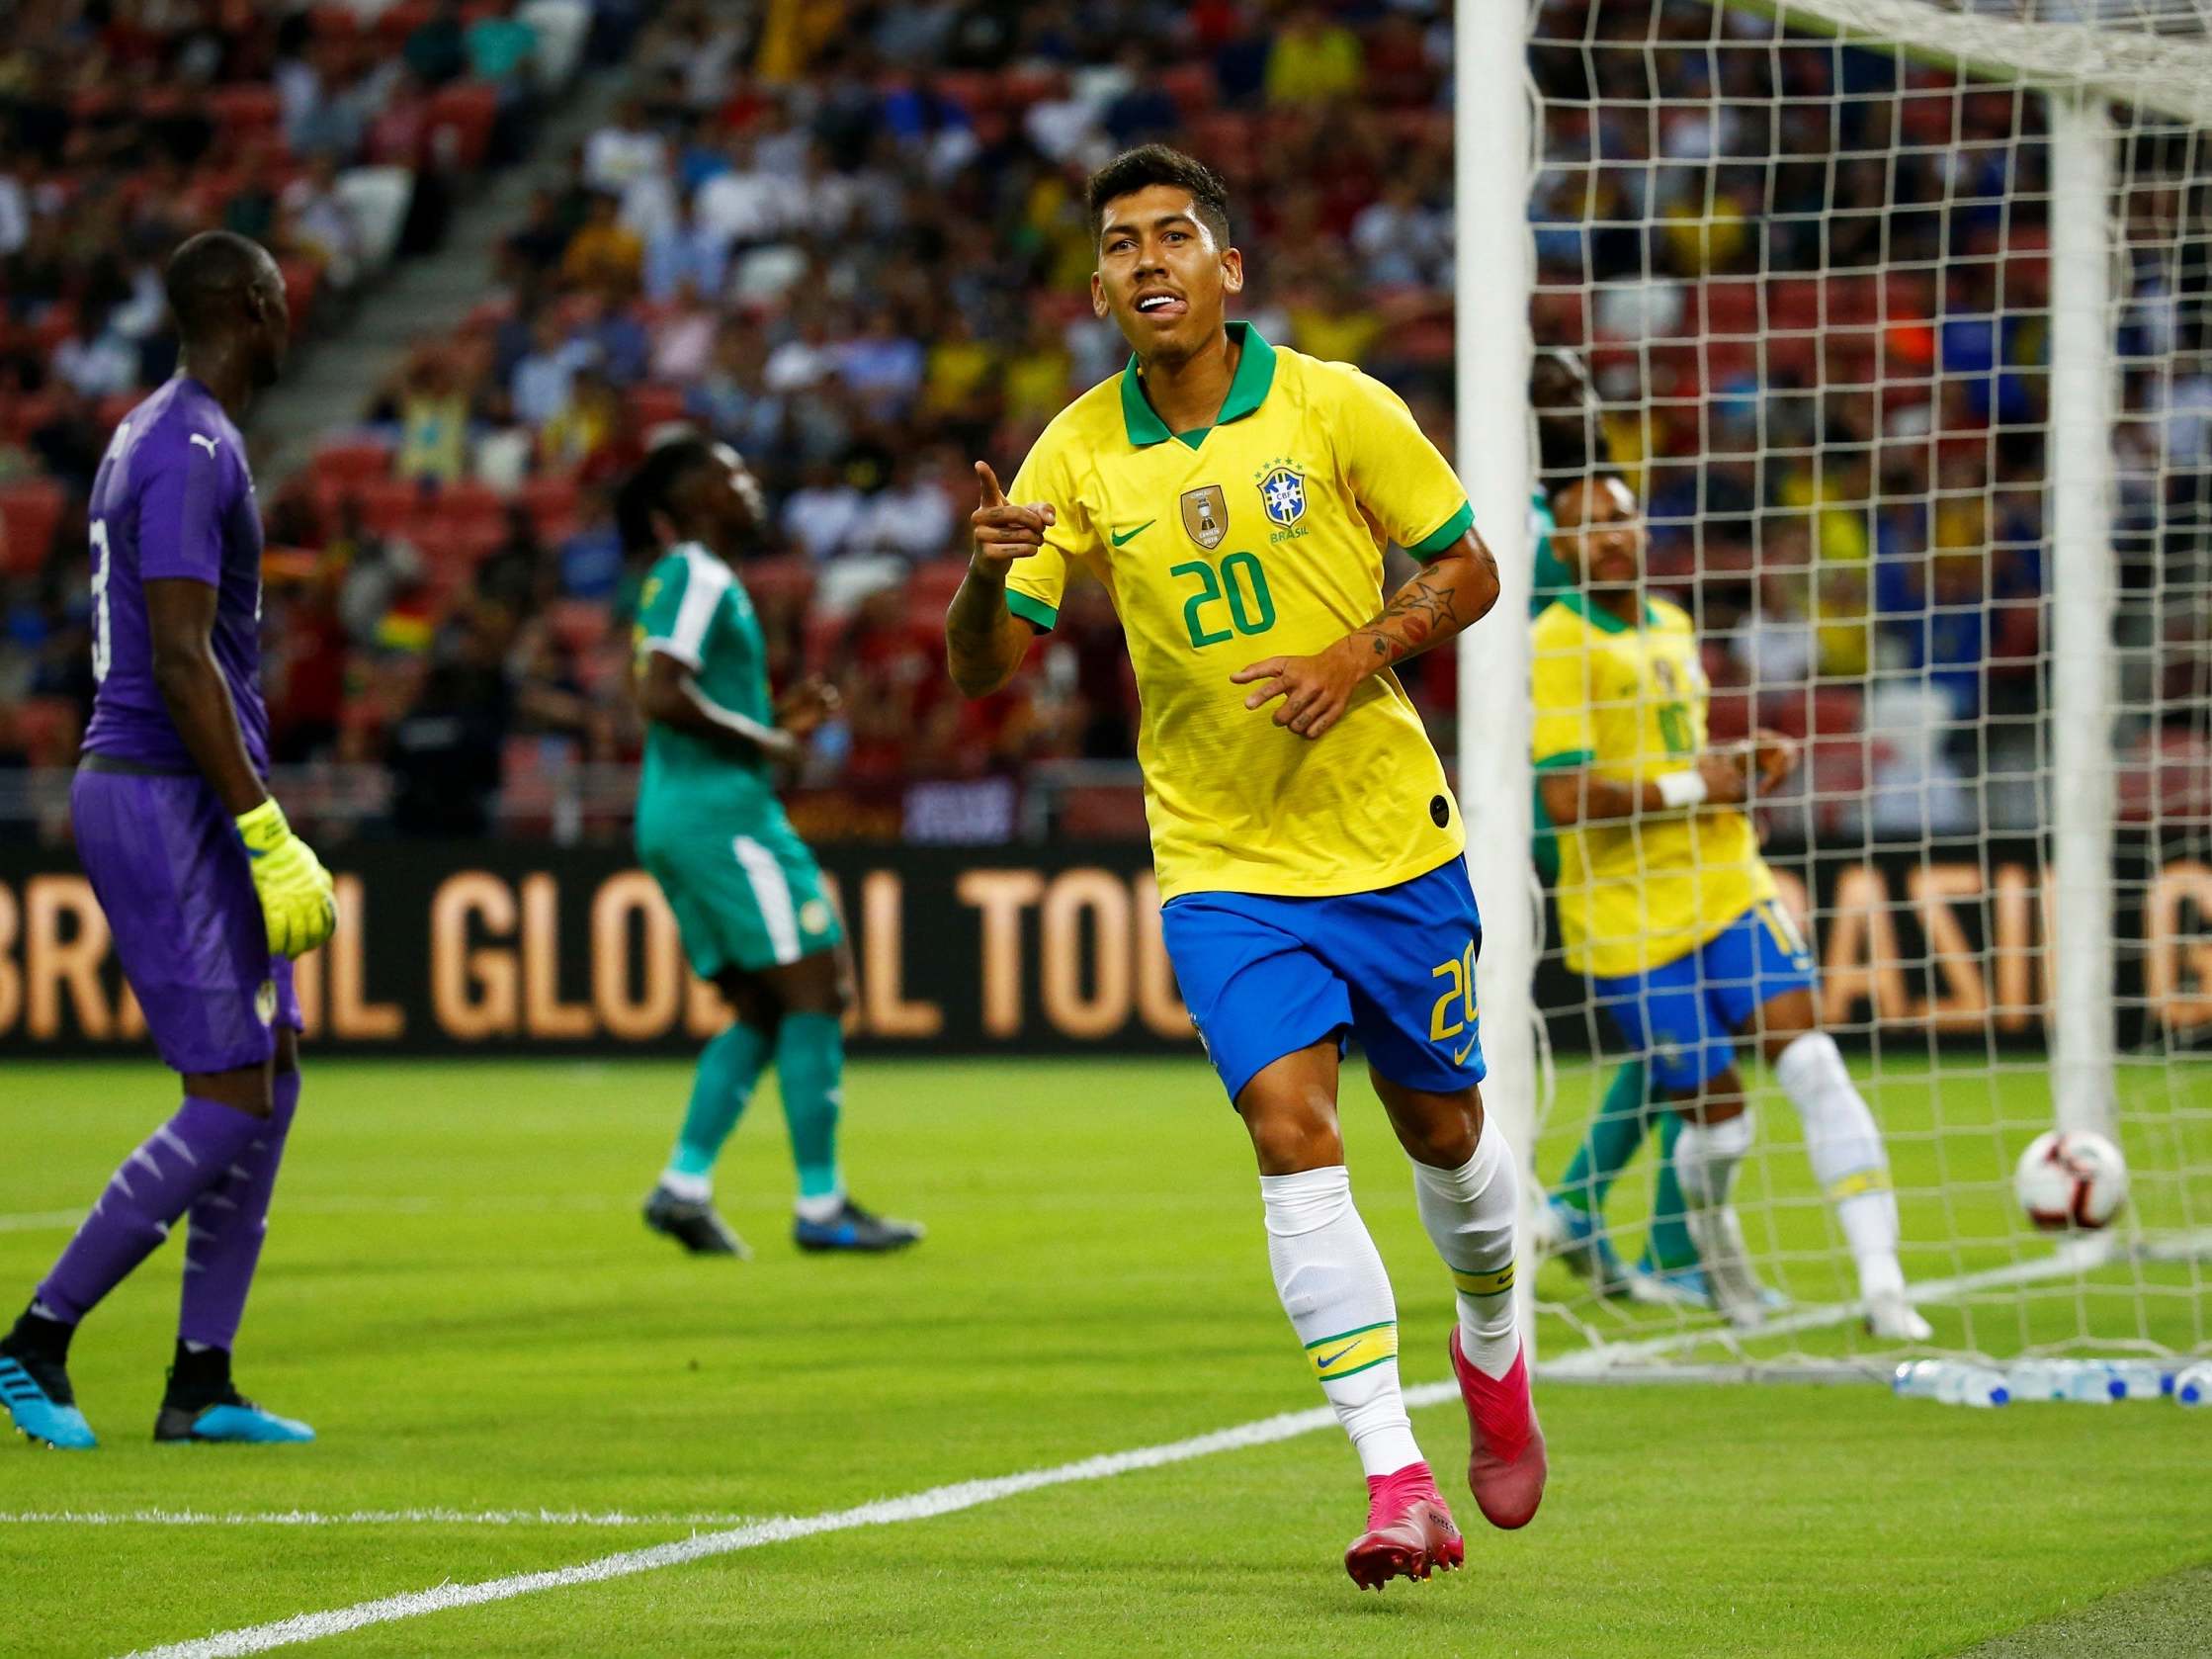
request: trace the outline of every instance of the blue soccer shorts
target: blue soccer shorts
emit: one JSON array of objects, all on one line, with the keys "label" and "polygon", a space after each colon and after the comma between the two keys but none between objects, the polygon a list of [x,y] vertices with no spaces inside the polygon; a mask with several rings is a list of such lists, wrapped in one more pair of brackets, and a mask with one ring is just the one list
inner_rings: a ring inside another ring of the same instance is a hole
[{"label": "blue soccer shorts", "polygon": [[1756,1009],[1783,993],[1814,987],[1816,970],[1810,948],[1789,915],[1770,898],[1753,905],[1704,944],[1667,963],[1639,974],[1591,979],[1594,996],[1634,1054],[1648,1057],[1656,1086],[1672,1092],[1694,1090],[1732,1065],[1737,1057],[1732,1035],[1747,1027]]},{"label": "blue soccer shorts", "polygon": [[1209,892],[1179,895],[1161,909],[1164,940],[1184,1001],[1233,1102],[1254,1075],[1277,1059],[1333,1036],[1343,1048],[1356,1035],[1373,1070],[1400,1087],[1449,1093],[1479,1083],[1487,1073],[1480,1042],[1475,973],[1483,929],[1463,859],[1456,857],[1426,874],[1383,890],[1334,897],[1299,898]]}]

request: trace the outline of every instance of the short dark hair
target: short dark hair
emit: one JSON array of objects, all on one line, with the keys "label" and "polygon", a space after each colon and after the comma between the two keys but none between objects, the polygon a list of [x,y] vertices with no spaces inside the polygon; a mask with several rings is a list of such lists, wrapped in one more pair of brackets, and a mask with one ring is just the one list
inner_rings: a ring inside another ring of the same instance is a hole
[{"label": "short dark hair", "polygon": [[244,315],[244,298],[271,258],[258,242],[226,230],[213,230],[194,235],[178,247],[166,262],[163,275],[165,293],[182,335],[190,339]]},{"label": "short dark hair", "polygon": [[647,548],[657,543],[652,521],[655,514],[668,511],[675,488],[692,471],[713,461],[714,445],[710,439],[697,433],[684,433],[658,443],[620,489],[616,498],[616,520],[625,546],[633,551]]},{"label": "short dark hair", "polygon": [[1228,189],[1219,175],[1198,159],[1162,143],[1149,143],[1124,151],[1090,176],[1086,193],[1094,239],[1102,235],[1104,210],[1112,201],[1152,186],[1168,186],[1189,192],[1197,216],[1224,248],[1231,243]]}]

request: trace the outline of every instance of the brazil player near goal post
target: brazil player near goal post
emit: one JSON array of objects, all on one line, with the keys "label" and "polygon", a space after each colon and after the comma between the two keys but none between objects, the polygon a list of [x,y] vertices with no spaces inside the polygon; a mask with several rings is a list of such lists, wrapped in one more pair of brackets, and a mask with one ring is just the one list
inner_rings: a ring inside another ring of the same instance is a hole
[{"label": "brazil player near goal post", "polygon": [[637,690],[647,731],[636,824],[637,851],[670,903],[691,967],[721,990],[736,1016],[703,1051],[675,1150],[644,1206],[646,1224],[696,1254],[743,1256],[744,1246],[712,1205],[712,1170],[766,1065],[776,1066],[798,1181],[792,1237],[803,1251],[873,1253],[902,1249],[923,1236],[918,1224],[877,1217],[845,1192],[837,1152],[844,1055],[841,1019],[849,998],[842,932],[814,858],[789,823],[776,793],[776,769],[798,763],[806,741],[835,708],[834,689],[809,678],[772,703],[760,625],[734,566],[759,543],[766,512],[759,483],[731,448],[694,435],[657,445],[622,490],[622,530],[632,547],[665,547],[643,583],[637,627]]},{"label": "brazil player near goal post", "polygon": [[[1638,1056],[1613,1067],[1606,1089],[1562,1176],[1537,1213],[1537,1247],[1561,1260],[1598,1294],[1711,1307],[1710,1293],[1687,1230],[1670,1156],[1682,1122]],[[1538,351],[1530,369],[1530,398],[1538,435],[1540,480],[1530,501],[1533,556],[1530,619],[1578,587],[1575,573],[1556,557],[1550,489],[1610,464],[1610,446],[1585,369],[1575,354],[1557,348]],[[1605,1221],[1606,1195],[1656,1123],[1658,1136],[1653,1201],[1644,1249],[1634,1269],[1621,1263]],[[1534,804],[1536,864],[1548,888],[1558,877],[1559,849],[1539,787]]]},{"label": "brazil player near goal post", "polygon": [[1730,1197],[1736,1171],[1753,1138],[1735,1043],[1747,1038],[1761,1051],[1803,1124],[1809,1158],[1854,1256],[1867,1326],[1884,1341],[1923,1342],[1931,1331],[1911,1304],[1898,1256],[1899,1220],[1881,1134],[1832,1038],[1818,1026],[1812,953],[1782,906],[1744,807],[1755,787],[1775,784],[1797,763],[1795,744],[1763,732],[1751,743],[1719,749],[1707,743],[1708,692],[1688,615],[1643,593],[1646,536],[1640,506],[1619,475],[1594,470],[1553,494],[1556,552],[1580,584],[1549,605],[1532,625],[1532,754],[1548,818],[1560,834],[1557,896],[1568,965],[1589,977],[1594,998],[1684,1120],[1671,1153],[1687,1225],[1717,1309],[1739,1326],[1756,1325],[1764,1310]]},{"label": "brazil player near goal post", "polygon": [[290,960],[326,941],[336,921],[332,883],[312,851],[293,833],[266,784],[268,720],[259,685],[262,525],[237,417],[280,371],[290,328],[285,289],[275,261],[254,241],[219,230],[191,238],[167,262],[163,279],[182,342],[178,373],[120,423],[98,468],[89,506],[95,702],[70,799],[77,849],[157,1052],[183,1080],[181,1107],[123,1162],[0,1348],[0,1395],[21,1432],[55,1448],[89,1448],[97,1442],[66,1378],[66,1354],[77,1325],[188,1216],[177,1348],[153,1433],[162,1441],[289,1442],[313,1440],[312,1430],[255,1407],[231,1382],[230,1355],[264,1241],[270,1197],[300,1092],[297,1038],[302,1024]]},{"label": "brazil player near goal post", "polygon": [[[1394,393],[1352,368],[1277,347],[1223,311],[1244,281],[1220,178],[1191,157],[1151,144],[1121,155],[1089,180],[1094,311],[1115,321],[1134,349],[1129,366],[1067,406],[1039,438],[1005,496],[984,463],[972,568],[946,618],[951,675],[966,694],[986,695],[1015,674],[1036,635],[1052,628],[1072,564],[1102,580],[1121,618],[1143,707],[1139,743],[1167,948],[1193,1021],[1256,1150],[1273,1278],[1308,1361],[1356,1447],[1368,1484],[1367,1529],[1346,1550],[1345,1567],[1362,1587],[1461,1564],[1465,1546],[1413,1438],[1401,1394],[1394,1291],[1352,1197],[1337,1121],[1338,1063],[1353,1034],[1413,1171],[1418,1211],[1457,1287],[1458,1319],[1447,1347],[1471,1419],[1470,1486],[1492,1524],[1519,1528],[1536,1514],[1547,1468],[1513,1309],[1516,1175],[1514,1154],[1483,1112],[1475,975],[1482,928],[1465,868],[1463,827],[1438,758],[1392,666],[1458,634],[1494,604],[1498,580],[1456,477]],[[1385,542],[1405,546],[1422,568],[1385,605],[1380,586]]]}]

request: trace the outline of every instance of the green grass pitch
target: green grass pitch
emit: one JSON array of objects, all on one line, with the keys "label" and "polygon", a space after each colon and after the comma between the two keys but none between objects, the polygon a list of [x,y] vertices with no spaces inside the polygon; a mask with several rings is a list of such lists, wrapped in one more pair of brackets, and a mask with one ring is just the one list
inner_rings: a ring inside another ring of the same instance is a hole
[{"label": "green grass pitch", "polygon": [[[921,1249],[889,1262],[802,1259],[788,1244],[788,1164],[770,1084],[723,1161],[722,1199],[759,1254],[749,1266],[683,1260],[635,1214],[673,1130],[689,1074],[677,1065],[311,1063],[238,1371],[247,1392],[318,1426],[319,1443],[299,1449],[155,1447],[149,1436],[175,1316],[176,1251],[157,1257],[87,1324],[72,1368],[103,1448],[75,1457],[0,1442],[0,1650],[12,1656],[114,1654],[386,1595],[566,1565],[707,1529],[712,1518],[797,1515],[1194,1436],[1319,1403],[1269,1284],[1247,1147],[1202,1063],[860,1063],[847,1081],[849,1177],[864,1200],[931,1224]],[[1541,1395],[1555,1465],[1544,1514],[1522,1534],[1489,1532],[1466,1500],[1471,1571],[1362,1598],[1338,1562],[1363,1514],[1357,1466],[1334,1430],[900,1525],[840,1531],[628,1578],[384,1624],[314,1644],[347,1655],[1121,1654],[1944,1655],[2206,1558],[2212,1418],[2162,1405],[1969,1412],[1893,1399],[1876,1387],[1554,1386]],[[0,1289],[26,1294],[82,1204],[169,1102],[155,1067],[12,1065],[10,1156],[0,1168]],[[1408,1382],[1442,1377],[1450,1290],[1419,1230],[1403,1165],[1364,1084],[1346,1084],[1354,1184],[1399,1287]],[[1909,1078],[1884,1091],[1904,1183],[1972,1165],[1947,1217],[1908,1204],[1908,1223],[2003,1233],[1997,1123],[2036,1109],[1976,1083],[1916,1136],[1899,1128],[1949,1085]],[[638,1525],[417,1520],[302,1526],[25,1520],[152,1511],[219,1516],[287,1512],[624,1512]],[[1825,1217],[1780,1190],[1795,1155],[1763,1168],[1797,1294],[1820,1294]],[[1456,1492],[1465,1429],[1456,1402],[1419,1411],[1415,1431]],[[2153,1304],[2165,1340],[2200,1341],[2206,1312],[2186,1273]],[[2174,1169],[2212,1168],[2200,1114],[2175,1127]],[[1973,1244],[1912,1266],[1917,1274],[1977,1265]],[[1574,1110],[1556,1110],[1543,1165],[1557,1169]],[[2189,1205],[2152,1180],[2147,1203]]]}]

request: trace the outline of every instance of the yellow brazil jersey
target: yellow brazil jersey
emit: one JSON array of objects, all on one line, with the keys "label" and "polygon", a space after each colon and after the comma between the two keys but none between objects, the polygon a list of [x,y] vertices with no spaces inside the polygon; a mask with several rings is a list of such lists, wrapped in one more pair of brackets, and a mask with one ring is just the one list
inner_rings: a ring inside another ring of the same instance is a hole
[{"label": "yellow brazil jersey", "polygon": [[[1776,890],[1747,818],[1742,811],[1699,809],[1590,824],[1563,830],[1556,892],[1569,966],[1604,979],[1641,973],[1678,958],[1701,945]],[[1603,779],[1630,782],[1691,766],[1708,740],[1708,691],[1690,619],[1671,603],[1650,602],[1637,629],[1571,592],[1546,608],[1533,623],[1533,756],[1537,768],[1585,767]]]},{"label": "yellow brazil jersey", "polygon": [[1146,396],[1136,361],[1063,410],[1039,438],[1007,492],[1013,502],[1051,502],[1058,518],[1041,553],[1016,563],[1008,578],[1008,608],[1043,629],[1053,626],[1072,562],[1102,580],[1121,618],[1141,699],[1139,742],[1157,878],[1164,898],[1202,890],[1319,897],[1381,889],[1428,872],[1463,850],[1463,829],[1439,760],[1403,686],[1387,671],[1362,682],[1340,723],[1316,742],[1272,724],[1275,705],[1251,712],[1230,674],[1266,656],[1316,654],[1378,614],[1387,540],[1429,558],[1455,545],[1473,521],[1464,490],[1397,394],[1352,367],[1274,347],[1246,323],[1232,324],[1242,352],[1217,425],[1171,436]]}]

